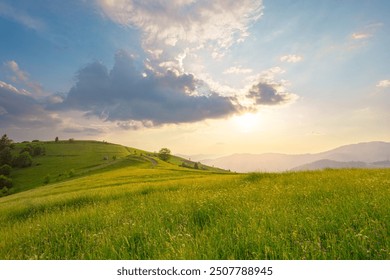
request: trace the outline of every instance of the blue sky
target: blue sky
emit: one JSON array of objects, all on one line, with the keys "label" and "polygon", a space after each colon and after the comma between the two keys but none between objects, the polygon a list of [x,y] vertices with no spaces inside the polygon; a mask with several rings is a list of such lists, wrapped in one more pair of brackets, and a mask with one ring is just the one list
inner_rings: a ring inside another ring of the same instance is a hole
[{"label": "blue sky", "polygon": [[390,3],[384,0],[308,1],[267,0],[221,1],[180,0],[164,1],[107,0],[33,1],[26,0],[9,1],[0,0],[0,130],[16,141],[38,139],[70,138],[104,140],[151,150],[167,146],[176,153],[193,154],[226,154],[240,152],[260,153],[269,151],[293,153],[322,151],[343,144],[375,140],[390,141],[390,67],[390,18]]}]

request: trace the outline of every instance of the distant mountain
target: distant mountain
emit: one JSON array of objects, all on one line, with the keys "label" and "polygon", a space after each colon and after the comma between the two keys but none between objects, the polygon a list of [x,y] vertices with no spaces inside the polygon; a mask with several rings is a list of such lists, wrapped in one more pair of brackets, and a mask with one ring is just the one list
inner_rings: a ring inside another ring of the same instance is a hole
[{"label": "distant mountain", "polygon": [[314,154],[303,154],[293,155],[273,153],[257,154],[235,154],[215,159],[208,159],[200,161],[205,164],[239,172],[250,172],[255,171],[274,172],[290,170],[296,168],[302,171],[305,165],[309,169],[334,168],[359,167],[390,167],[389,161],[390,157],[390,143],[386,142],[368,142],[342,146],[328,151]]},{"label": "distant mountain", "polygon": [[293,171],[311,170],[315,170],[329,168],[337,169],[346,168],[368,168],[370,165],[364,162],[358,161],[353,161],[343,162],[325,159],[323,159],[317,161],[299,166],[291,169]]}]

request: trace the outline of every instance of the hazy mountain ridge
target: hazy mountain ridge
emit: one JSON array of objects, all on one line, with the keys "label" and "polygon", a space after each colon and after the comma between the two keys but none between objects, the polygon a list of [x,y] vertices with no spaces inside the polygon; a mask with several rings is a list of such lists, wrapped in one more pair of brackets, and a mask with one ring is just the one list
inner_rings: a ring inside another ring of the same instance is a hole
[{"label": "hazy mountain ridge", "polygon": [[327,168],[367,168],[390,167],[389,161],[390,157],[390,143],[386,142],[375,141],[341,146],[331,150],[319,153],[311,154],[300,154],[294,155],[275,153],[253,154],[235,154],[215,159],[202,160],[201,162],[208,165],[212,165],[238,172],[244,172],[261,171],[274,172],[292,170],[311,170]]}]

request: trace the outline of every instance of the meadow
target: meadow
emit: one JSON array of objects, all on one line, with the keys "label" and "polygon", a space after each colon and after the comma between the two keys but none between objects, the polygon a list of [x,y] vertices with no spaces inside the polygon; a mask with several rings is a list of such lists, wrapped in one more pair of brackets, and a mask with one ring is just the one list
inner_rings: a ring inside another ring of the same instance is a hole
[{"label": "meadow", "polygon": [[309,172],[265,173],[240,174],[183,168],[177,165],[157,160],[155,164],[127,150],[122,153],[123,158],[110,165],[79,174],[62,181],[27,189],[0,199],[0,259],[236,259],[390,259],[390,169],[364,170],[329,170]]}]

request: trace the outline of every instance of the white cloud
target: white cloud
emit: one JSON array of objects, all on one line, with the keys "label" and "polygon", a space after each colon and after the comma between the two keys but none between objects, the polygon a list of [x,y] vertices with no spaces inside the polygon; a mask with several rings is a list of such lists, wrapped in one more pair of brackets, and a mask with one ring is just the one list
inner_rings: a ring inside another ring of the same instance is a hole
[{"label": "white cloud", "polygon": [[245,0],[241,1],[229,0],[204,1],[200,0],[176,0],[168,1],[162,0],[154,1],[153,4],[132,0],[97,0],[105,15],[115,22],[122,25],[134,27],[140,29],[143,33],[144,44],[148,46],[164,45],[165,46],[175,46],[182,42],[200,45],[211,41],[221,49],[229,48],[232,44],[242,40],[248,36],[248,31],[250,24],[257,20],[262,14],[262,1],[256,0]]},{"label": "white cloud", "polygon": [[[43,90],[42,86],[38,83],[30,80],[29,75],[29,74],[22,70],[20,68],[17,62],[12,60],[4,63],[4,66],[14,75],[9,78],[15,83],[20,83],[25,86],[29,87],[33,92],[39,95],[43,94]],[[27,90],[26,93],[30,93]]]},{"label": "white cloud", "polygon": [[376,31],[383,26],[383,23],[378,23],[380,22],[376,23],[369,24],[363,27],[357,32],[352,33],[351,38],[355,40],[363,40],[368,38],[373,37]]},{"label": "white cloud", "polygon": [[252,73],[253,70],[248,68],[242,68],[241,66],[237,67],[233,66],[234,67],[231,67],[227,69],[222,73],[225,74],[247,74]]},{"label": "white cloud", "polygon": [[380,80],[376,86],[377,87],[383,88],[387,88],[390,87],[390,80],[381,80],[381,82]]},{"label": "white cloud", "polygon": [[280,57],[280,61],[284,62],[295,63],[299,62],[303,60],[303,57],[299,55],[291,54],[289,55],[287,55]]},{"label": "white cloud", "polygon": [[350,36],[354,39],[357,40],[365,39],[372,36],[371,34],[367,33],[354,33]]}]

